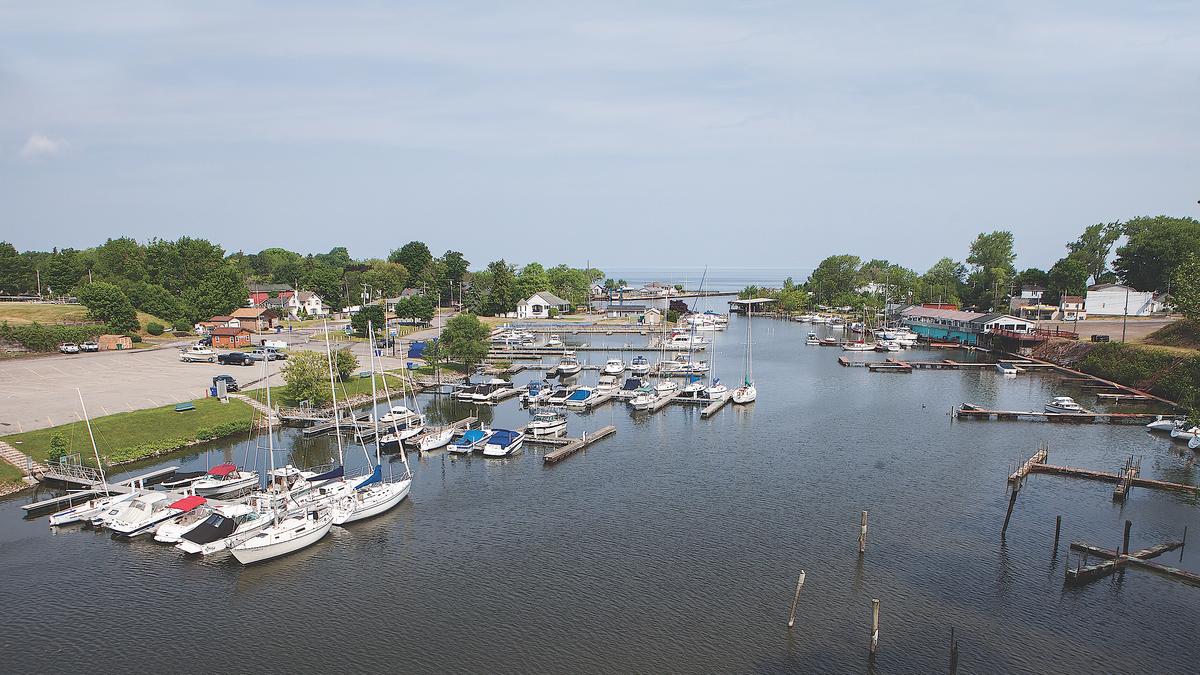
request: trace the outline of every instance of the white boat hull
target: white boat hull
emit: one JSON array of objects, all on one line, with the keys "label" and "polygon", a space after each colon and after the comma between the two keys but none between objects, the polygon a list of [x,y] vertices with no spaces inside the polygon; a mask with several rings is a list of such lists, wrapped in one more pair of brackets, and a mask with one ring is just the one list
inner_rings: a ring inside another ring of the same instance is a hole
[{"label": "white boat hull", "polygon": [[448,428],[433,433],[422,438],[419,447],[420,451],[430,451],[445,446],[452,440],[454,433],[453,428]]},{"label": "white boat hull", "polygon": [[286,555],[316,543],[328,533],[333,524],[331,513],[327,513],[314,520],[306,520],[302,531],[296,532],[300,526],[289,527],[281,533],[276,533],[273,527],[269,526],[250,539],[230,549],[233,556],[241,563],[247,565]]},{"label": "white boat hull", "polygon": [[208,497],[220,496],[252,488],[258,487],[260,482],[257,474],[253,473],[233,480],[212,481],[202,478],[193,483],[192,487],[197,495]]},{"label": "white boat hull", "polygon": [[1167,432],[1168,433],[1172,431],[1179,426],[1179,421],[1172,419],[1160,419],[1146,425],[1146,428],[1151,431]]},{"label": "white boat hull", "polygon": [[488,444],[484,446],[483,453],[484,457],[506,457],[514,455],[520,452],[523,446],[523,438],[506,447],[493,444]]},{"label": "white boat hull", "polygon": [[736,404],[747,404],[755,401],[757,396],[756,388],[752,385],[745,386],[736,388],[732,395],[732,401]]},{"label": "white boat hull", "polygon": [[552,424],[541,425],[535,426],[535,423],[530,423],[526,428],[526,432],[534,436],[546,436],[555,435],[566,429],[567,421],[563,420]]},{"label": "white boat hull", "polygon": [[49,518],[50,526],[60,526],[83,522],[89,522],[109,509],[133,498],[136,493],[131,493],[120,494],[94,499],[82,504],[62,510],[53,514]]},{"label": "white boat hull", "polygon": [[383,483],[370,486],[367,490],[360,491],[363,495],[346,495],[334,506],[333,523],[339,526],[369,518],[384,513],[397,505],[409,494],[411,487],[411,478],[393,483]]}]

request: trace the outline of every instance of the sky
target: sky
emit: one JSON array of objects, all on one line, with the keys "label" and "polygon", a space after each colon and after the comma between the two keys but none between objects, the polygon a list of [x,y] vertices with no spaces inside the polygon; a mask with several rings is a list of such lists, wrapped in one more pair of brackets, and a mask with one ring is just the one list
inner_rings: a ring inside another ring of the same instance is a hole
[{"label": "sky", "polygon": [[345,245],[356,258],[380,257],[411,239],[464,252],[475,268],[495,259],[608,267],[685,266],[810,268],[828,254],[851,253],[924,269],[945,254],[962,260],[975,234],[1001,228],[1015,232],[1019,267],[1048,267],[1085,225],[1145,215],[1200,215],[1200,2],[862,3],[768,2],[562,2],[309,3],[11,2],[0,5],[0,237],[21,249],[95,245],[110,237],[208,237],[232,251],[281,246],[308,253]]}]

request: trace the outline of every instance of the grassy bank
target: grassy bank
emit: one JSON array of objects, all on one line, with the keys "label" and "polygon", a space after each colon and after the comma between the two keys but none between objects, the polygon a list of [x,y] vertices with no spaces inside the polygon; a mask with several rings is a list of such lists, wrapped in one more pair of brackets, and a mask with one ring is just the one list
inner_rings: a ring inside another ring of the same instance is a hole
[{"label": "grassy bank", "polygon": [[1149,335],[1145,340],[1146,344],[1173,348],[1177,350],[1192,350],[1200,354],[1200,323],[1196,323],[1185,320],[1180,320],[1164,327]]},{"label": "grassy bank", "polygon": [[[12,303],[0,303],[0,321],[7,321],[13,325],[34,323],[49,324],[74,323],[85,323],[90,321],[86,307],[75,304],[56,304],[22,303],[10,302]],[[137,320],[143,329],[148,322],[156,321],[165,325],[169,323],[143,312],[137,312]]]},{"label": "grassy bank", "polygon": [[4,492],[4,486],[10,484],[21,483],[21,479],[23,475],[22,471],[3,460],[0,460],[0,493]]},{"label": "grassy bank", "polygon": [[[214,399],[195,400],[196,410],[176,413],[173,405],[105,416],[94,419],[92,425],[101,456],[107,464],[118,464],[157,456],[198,442],[250,431],[254,410],[244,402],[233,399],[224,404]],[[86,463],[94,464],[90,442],[83,421],[44,429],[6,436],[2,439],[38,461],[47,462],[52,435],[62,433],[67,439],[70,453],[80,453]]]},{"label": "grassy bank", "polygon": [[1181,351],[1177,348],[1123,343],[1093,343],[1062,341],[1050,341],[1039,348],[1034,355],[1080,371],[1152,393],[1177,402],[1186,409],[1200,408],[1200,355],[1190,350]]}]

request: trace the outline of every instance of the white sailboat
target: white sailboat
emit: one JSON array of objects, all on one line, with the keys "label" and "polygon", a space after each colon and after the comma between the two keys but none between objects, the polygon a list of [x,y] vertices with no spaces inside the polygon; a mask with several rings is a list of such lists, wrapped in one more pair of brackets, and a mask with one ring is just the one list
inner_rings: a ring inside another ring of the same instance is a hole
[{"label": "white sailboat", "polygon": [[49,522],[52,527],[90,521],[105,512],[121,506],[137,495],[137,490],[132,489],[125,493],[112,493],[107,483],[106,476],[98,452],[87,411],[80,391],[77,387],[78,395],[89,435],[101,480],[101,490],[102,496],[96,497],[81,504],[75,505],[50,515]]},{"label": "white sailboat", "polygon": [[[333,512],[323,500],[315,500],[296,510],[280,513],[278,502],[282,501],[285,507],[291,504],[290,489],[285,483],[281,500],[271,500],[271,523],[253,532],[246,538],[228,546],[231,553],[241,564],[250,564],[282,556],[314,544],[328,533],[333,524]],[[274,474],[273,433],[271,416],[267,416],[270,469]],[[267,405],[270,408],[270,361],[264,358],[264,368],[267,373],[266,379]]]},{"label": "white sailboat", "polygon": [[744,356],[744,383],[733,391],[732,400],[734,404],[746,404],[756,401],[757,391],[753,382],[752,369],[752,306],[748,306],[746,317],[747,326],[745,355]]}]

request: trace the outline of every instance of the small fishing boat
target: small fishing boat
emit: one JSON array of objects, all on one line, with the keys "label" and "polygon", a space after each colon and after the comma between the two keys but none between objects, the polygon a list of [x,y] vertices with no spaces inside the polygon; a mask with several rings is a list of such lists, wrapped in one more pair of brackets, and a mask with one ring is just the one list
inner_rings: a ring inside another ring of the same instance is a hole
[{"label": "small fishing boat", "polygon": [[805,342],[806,345],[813,346],[819,345],[820,341],[818,337],[815,333],[809,332]]},{"label": "small fishing boat", "polygon": [[654,387],[644,386],[638,389],[635,394],[629,401],[629,405],[635,410],[641,411],[649,409],[660,398]]},{"label": "small fishing boat", "polygon": [[614,358],[612,359],[608,359],[602,370],[603,374],[614,375],[619,375],[623,373],[625,369],[625,364],[623,360],[619,358]]},{"label": "small fishing boat", "polygon": [[184,362],[209,362],[211,363],[216,361],[216,354],[211,348],[202,345],[196,344],[180,351],[180,360]]},{"label": "small fishing boat", "polygon": [[481,447],[488,439],[490,432],[484,429],[467,429],[460,438],[452,442],[448,448],[448,452],[459,454],[468,454]]},{"label": "small fishing boat", "polygon": [[1181,419],[1177,419],[1167,418],[1161,415],[1157,415],[1155,420],[1145,425],[1148,430],[1168,433],[1176,429],[1184,426],[1185,421]]},{"label": "small fishing boat", "polygon": [[1020,372],[1016,365],[1008,362],[1000,362],[995,365],[996,370],[1004,376],[1009,377],[1014,377]]},{"label": "small fishing boat", "polygon": [[837,346],[840,344],[837,339],[831,337],[827,337],[819,340],[819,346]]},{"label": "small fishing boat", "polygon": [[388,412],[378,418],[379,424],[388,424],[404,422],[410,419],[416,415],[413,411],[404,406],[395,406],[390,408]]},{"label": "small fishing boat", "polygon": [[544,345],[544,347],[549,348],[562,348],[564,345],[564,343],[557,334],[551,334]]},{"label": "small fishing boat", "polygon": [[1082,413],[1086,412],[1081,406],[1070,397],[1061,396],[1054,398],[1045,404],[1044,411],[1051,413]]},{"label": "small fishing boat", "polygon": [[564,403],[565,407],[584,409],[601,396],[592,389],[587,387],[580,387],[570,394]]},{"label": "small fishing boat", "polygon": [[561,357],[558,365],[555,370],[556,373],[559,378],[569,377],[579,373],[583,368],[573,353],[566,353]]},{"label": "small fishing boat", "polygon": [[629,369],[631,374],[635,376],[643,376],[649,373],[651,369],[651,365],[648,359],[644,356],[639,355],[632,360]]},{"label": "small fishing boat", "polygon": [[506,457],[511,456],[521,451],[525,435],[520,432],[502,429],[496,429],[489,437],[483,447],[483,455],[487,457]]},{"label": "small fishing boat", "polygon": [[191,486],[197,495],[210,497],[217,497],[253,488],[259,486],[259,475],[254,471],[241,471],[233,463],[224,463],[213,467],[208,471],[207,475],[193,482]]},{"label": "small fishing boat", "polygon": [[566,415],[560,412],[544,410],[535,413],[533,419],[526,427],[526,433],[535,437],[556,435],[564,431],[567,425],[567,420]]},{"label": "small fishing boat", "polygon": [[520,402],[527,407],[535,405],[543,401],[550,396],[553,391],[549,383],[545,381],[539,382],[531,382],[526,387],[526,391],[520,395]]}]

